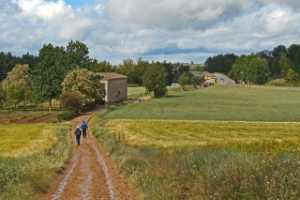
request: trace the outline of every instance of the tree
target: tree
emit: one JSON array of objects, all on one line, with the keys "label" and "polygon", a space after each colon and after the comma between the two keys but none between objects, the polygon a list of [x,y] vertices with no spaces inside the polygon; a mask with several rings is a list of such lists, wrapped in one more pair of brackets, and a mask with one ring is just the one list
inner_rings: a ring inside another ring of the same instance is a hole
[{"label": "tree", "polygon": [[95,72],[114,72],[115,70],[111,64],[111,63],[105,60],[100,62],[99,63],[97,59],[94,59],[94,61],[92,65],[92,71]]},{"label": "tree", "polygon": [[280,63],[280,57],[276,57],[275,59],[274,57],[271,67],[272,74],[281,74]]},{"label": "tree", "polygon": [[16,110],[17,108],[18,110],[18,106],[20,102],[21,103],[24,100],[25,96],[25,94],[23,88],[22,88],[17,85],[11,85],[13,86],[9,87],[7,91],[6,90],[7,97],[10,102],[14,104]]},{"label": "tree", "polygon": [[152,92],[154,92],[154,97],[157,98],[157,97],[166,95],[167,91],[166,86],[166,78],[167,74],[162,64],[158,62],[157,62],[149,65],[143,77],[143,82],[144,86],[149,93]]},{"label": "tree", "polygon": [[287,57],[285,53],[283,53],[280,58],[280,62],[279,60],[282,75],[285,80],[286,78],[286,77],[289,72],[290,66],[291,68],[290,63],[291,63],[289,59]]},{"label": "tree", "polygon": [[135,81],[137,78],[136,73],[135,75],[134,70],[136,66],[136,65],[133,60],[128,58],[123,60],[123,64],[121,65],[119,65],[119,70],[118,68],[119,73],[128,77],[128,83],[134,83],[132,84],[136,83]]},{"label": "tree", "polygon": [[34,89],[36,90],[36,98],[42,100],[49,100],[49,109],[51,113],[52,107],[52,99],[57,99],[62,92],[62,88],[61,83],[62,83],[67,69],[64,62],[64,47],[55,47],[51,44],[44,45],[39,52],[40,63],[31,71],[30,75],[30,79]]},{"label": "tree", "polygon": [[288,52],[285,46],[284,45],[280,45],[276,47],[275,47],[273,51],[272,50],[272,54],[274,58],[279,57],[284,53],[286,56],[288,53]]},{"label": "tree", "polygon": [[86,69],[78,68],[76,68],[68,73],[64,79],[63,83],[61,84],[63,88],[63,92],[76,92],[80,94],[81,96],[87,100],[89,98],[94,98],[94,99],[98,97],[104,98],[106,93],[104,84],[99,81],[103,77],[98,76],[93,72]]},{"label": "tree", "polygon": [[293,61],[297,52],[300,48],[300,45],[296,44],[292,44],[292,46],[291,44],[287,50],[288,50],[288,58]]},{"label": "tree", "polygon": [[289,71],[286,76],[285,80],[289,83],[295,83],[299,82],[299,76],[294,70],[290,68]]},{"label": "tree", "polygon": [[82,103],[82,97],[79,93],[75,92],[65,92],[67,93],[63,93],[60,99],[60,101],[63,107],[72,109],[76,113],[78,113]]},{"label": "tree", "polygon": [[223,73],[228,74],[229,72],[232,68],[233,64],[234,64],[237,57],[235,54],[224,54],[226,55],[219,54],[219,55],[212,57],[210,57],[206,60],[205,65],[207,69],[210,73],[216,72],[220,72]]},{"label": "tree", "polygon": [[195,76],[194,75],[191,79],[191,83],[192,83],[195,89],[198,87],[196,86],[198,82],[198,78]]},{"label": "tree", "polygon": [[25,95],[28,91],[30,87],[28,75],[29,66],[25,65],[17,64],[12,70],[12,71],[8,73],[7,78],[2,82],[2,86],[3,90],[7,93],[8,100],[13,103],[14,103],[16,109],[18,109],[18,104],[24,100],[25,99]]},{"label": "tree", "polygon": [[294,63],[293,64],[295,72],[299,74],[300,72],[300,48],[296,53],[294,57]]},{"label": "tree", "polygon": [[85,44],[78,41],[74,42],[72,39],[68,44],[66,48],[66,52],[64,52],[64,54],[65,60],[64,58],[65,65],[67,70],[70,70],[76,68],[76,67],[85,68],[89,70],[91,70],[92,60],[88,57],[89,52],[88,48]]},{"label": "tree", "polygon": [[234,64],[232,69],[229,73],[229,77],[235,80],[236,81],[238,81],[238,77],[244,76],[243,77],[243,81],[248,81],[254,84],[262,84],[267,81],[268,77],[269,79],[270,71],[268,65],[268,63],[266,59],[258,57],[253,53],[247,56],[243,55],[237,58],[235,64]]},{"label": "tree", "polygon": [[190,70],[190,66],[188,65],[184,65],[182,63],[178,70],[180,73],[181,74],[186,71],[189,72]]},{"label": "tree", "polygon": [[189,79],[189,77],[184,74],[182,74],[179,79],[179,83],[182,87],[183,90],[185,90],[185,86],[187,83]]}]

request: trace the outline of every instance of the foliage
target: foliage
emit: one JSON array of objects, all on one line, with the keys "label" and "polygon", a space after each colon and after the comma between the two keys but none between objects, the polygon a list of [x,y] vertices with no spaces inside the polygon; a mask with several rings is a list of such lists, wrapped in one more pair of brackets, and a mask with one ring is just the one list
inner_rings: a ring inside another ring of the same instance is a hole
[{"label": "foliage", "polygon": [[279,63],[280,63],[280,67],[283,78],[287,79],[286,78],[288,73],[289,73],[289,69],[291,68],[290,64],[290,60],[287,57],[285,53],[281,53],[283,54],[281,55]]},{"label": "foliage", "polygon": [[103,98],[99,97],[97,97],[96,99],[95,97],[95,102],[93,103],[100,105],[105,105],[105,100]]},{"label": "foliage", "polygon": [[106,119],[134,119],[189,120],[204,120],[227,121],[257,121],[280,122],[297,122],[300,120],[299,109],[298,110],[299,105],[300,93],[295,91],[267,89],[268,88],[245,88],[235,87],[216,86],[203,89],[185,92],[168,93],[166,97],[144,102],[140,104],[129,103],[106,115]]},{"label": "foliage", "polygon": [[279,86],[287,86],[288,85],[286,80],[283,78],[279,79],[271,80],[268,84],[268,85]]},{"label": "foliage", "polygon": [[200,66],[197,66],[196,69],[198,71],[202,71],[204,69]]},{"label": "foliage", "polygon": [[229,72],[232,68],[233,64],[234,64],[237,57],[235,54],[224,54],[226,55],[219,54],[219,55],[212,57],[210,57],[206,60],[205,65],[207,68],[208,72],[212,73],[215,72],[219,72],[223,73],[228,74]]},{"label": "foliage", "polygon": [[75,68],[66,75],[62,84],[64,93],[65,92],[78,92],[84,98],[87,100],[89,98],[98,98],[96,97],[104,98],[106,93],[104,84],[100,82],[101,77],[97,75],[93,72],[86,69],[79,68]]},{"label": "foliage", "polygon": [[114,72],[115,70],[111,64],[111,63],[105,60],[100,62],[96,59],[94,59],[92,66],[92,71],[95,72]]},{"label": "foliage", "polygon": [[123,60],[123,64],[121,65],[119,65],[118,72],[123,75],[128,76],[128,83],[137,84],[142,85],[143,81],[142,77],[147,69],[148,65],[148,63],[147,61],[143,61],[142,58],[139,58],[136,64],[132,59],[129,59]]},{"label": "foliage", "polygon": [[75,92],[66,92],[61,95],[60,101],[63,107],[68,108],[69,108],[75,111],[75,113],[78,113],[82,103],[82,97],[79,93]]},{"label": "foliage", "polygon": [[[0,153],[0,166],[1,170],[0,178],[3,176],[8,179],[4,182],[5,186],[0,184],[0,199],[16,199],[23,200],[39,198],[45,191],[60,171],[62,170],[69,159],[71,150],[70,124],[64,124],[54,125],[46,124],[41,124],[37,125],[18,125],[17,129],[19,130],[18,137],[7,137],[7,133],[1,133],[6,135],[0,138],[9,139],[9,138],[14,140],[6,143],[12,148],[13,148],[23,153],[26,157],[13,158],[7,157],[3,157]],[[22,142],[16,143],[16,140],[20,140],[20,138],[30,140],[42,135],[48,137],[42,130],[35,128],[37,127],[53,127],[51,138],[50,145],[46,147],[46,143],[42,145],[38,141],[34,143],[26,142],[26,148],[29,148],[32,144],[38,147],[41,151],[37,154],[32,154],[38,152],[30,150],[24,151],[21,146],[17,147],[16,144],[24,145]],[[8,129],[8,133],[11,133],[14,125],[9,125]],[[24,130],[27,130],[28,134],[24,134]],[[35,132],[31,132],[32,128]]]},{"label": "foliage", "polygon": [[0,109],[3,109],[4,105],[4,103],[6,100],[6,99],[5,95],[0,93]]},{"label": "foliage", "polygon": [[295,71],[295,72],[299,74],[300,72],[300,48],[299,48],[294,57],[294,60],[293,67]]},{"label": "foliage", "polygon": [[263,58],[257,57],[252,53],[251,55],[245,56],[243,55],[237,58],[236,61],[233,66],[231,71],[229,73],[229,77],[237,82],[238,82],[238,77],[242,77],[243,81],[245,82],[249,81],[249,83],[258,84],[262,84],[266,82],[269,77],[270,73],[268,65],[267,60]]},{"label": "foliage", "polygon": [[286,78],[285,78],[288,83],[295,83],[299,82],[299,76],[294,70],[290,68],[288,74],[286,76]]},{"label": "foliage", "polygon": [[70,70],[75,68],[77,67],[84,68],[90,70],[91,70],[91,64],[92,62],[88,55],[89,53],[88,47],[83,43],[78,41],[74,42],[72,39],[68,44],[66,48],[66,51],[64,51],[64,59],[65,65],[63,66],[67,69],[65,70]]},{"label": "foliage", "polygon": [[191,79],[191,82],[195,89],[196,88],[198,87],[196,86],[198,83],[198,78],[195,76],[194,75]]},{"label": "foliage", "polygon": [[51,111],[52,107],[51,100],[56,98],[62,93],[62,88],[61,84],[64,78],[66,70],[64,63],[64,47],[55,47],[51,44],[44,45],[39,52],[39,57],[41,61],[38,66],[35,67],[31,72],[30,76],[31,82],[33,86],[37,93],[36,94],[37,98],[41,100],[45,100],[49,101],[49,110]]},{"label": "foliage", "polygon": [[0,82],[1,82],[7,77],[7,73],[13,70],[14,67],[18,64],[24,65],[25,64],[29,65],[29,69],[33,69],[35,64],[38,64],[39,60],[39,59],[37,56],[31,55],[28,53],[24,54],[20,57],[16,56],[13,56],[9,51],[8,53],[0,52]]},{"label": "foliage", "polygon": [[60,121],[65,120],[69,120],[76,116],[76,112],[72,110],[70,111],[66,111],[58,115],[57,117],[59,120]]},{"label": "foliage", "polygon": [[174,69],[174,65],[172,63],[168,63],[165,61],[161,64],[165,67],[164,68],[166,71],[167,76],[166,77],[166,85],[171,85],[174,78],[174,74],[173,73]]},{"label": "foliage", "polygon": [[18,104],[22,102],[24,100],[25,96],[24,89],[19,86],[12,85],[6,92],[8,100],[9,100],[9,102],[13,103],[16,109],[18,109]]},{"label": "foliage", "polygon": [[179,83],[183,90],[184,90],[185,84],[186,86],[189,79],[189,77],[184,74],[182,74],[179,79]]},{"label": "foliage", "polygon": [[96,103],[92,101],[88,101],[88,103],[87,101],[82,109],[84,111],[88,111],[94,109],[96,107]]},{"label": "foliage", "polygon": [[157,62],[158,63],[154,63],[150,64],[145,73],[143,77],[143,82],[144,86],[149,93],[154,92],[154,97],[156,98],[160,96],[164,96],[167,92],[165,79],[167,75],[163,66],[161,63]]},{"label": "foliage", "polygon": [[178,70],[181,75],[183,72],[189,72],[190,70],[190,66],[189,65],[185,65],[181,64]]}]

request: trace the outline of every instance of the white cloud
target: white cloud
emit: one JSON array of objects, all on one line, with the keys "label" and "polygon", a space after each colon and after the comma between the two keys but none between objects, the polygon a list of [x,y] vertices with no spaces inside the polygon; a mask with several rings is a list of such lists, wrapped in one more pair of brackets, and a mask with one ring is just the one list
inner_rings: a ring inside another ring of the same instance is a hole
[{"label": "white cloud", "polygon": [[72,39],[86,43],[90,51],[90,56],[102,60],[106,59],[115,64],[121,63],[122,59],[129,58],[136,59],[141,56],[146,59],[177,62],[204,61],[206,57],[219,53],[245,53],[256,52],[265,48],[271,49],[280,44],[288,45],[300,41],[299,28],[300,14],[288,5],[293,5],[294,1],[280,2],[261,0],[252,1],[248,0],[230,0],[226,1],[216,0],[175,0],[125,0],[110,0],[106,3],[100,1],[94,6],[85,5],[74,10],[62,0],[47,2],[43,0],[16,0],[12,2],[8,0],[0,0],[0,51],[10,51],[14,54],[20,55],[29,51],[36,54],[43,44],[50,43],[54,45],[66,45]]}]

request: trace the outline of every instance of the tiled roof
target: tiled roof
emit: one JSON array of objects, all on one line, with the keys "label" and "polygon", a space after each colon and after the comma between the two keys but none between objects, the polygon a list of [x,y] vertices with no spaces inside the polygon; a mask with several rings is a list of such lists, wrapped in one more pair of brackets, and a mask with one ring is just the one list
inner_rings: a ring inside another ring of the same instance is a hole
[{"label": "tiled roof", "polygon": [[126,76],[124,76],[120,74],[113,72],[107,72],[103,73],[96,73],[96,75],[104,76],[102,77],[104,78],[100,80],[108,80],[119,79],[123,79],[128,77]]}]

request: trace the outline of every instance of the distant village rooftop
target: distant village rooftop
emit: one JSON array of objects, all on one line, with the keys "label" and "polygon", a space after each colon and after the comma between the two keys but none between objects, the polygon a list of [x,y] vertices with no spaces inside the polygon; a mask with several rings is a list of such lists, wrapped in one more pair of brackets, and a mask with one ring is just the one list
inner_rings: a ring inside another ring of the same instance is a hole
[{"label": "distant village rooftop", "polygon": [[100,80],[108,80],[123,79],[127,79],[127,76],[122,75],[114,72],[105,72],[101,73],[96,73],[96,75],[104,76],[102,77],[104,78]]}]

